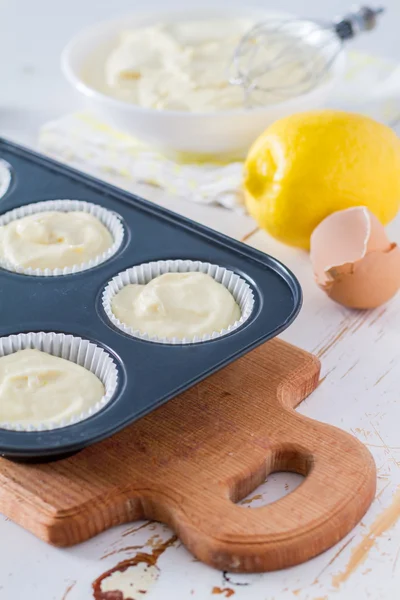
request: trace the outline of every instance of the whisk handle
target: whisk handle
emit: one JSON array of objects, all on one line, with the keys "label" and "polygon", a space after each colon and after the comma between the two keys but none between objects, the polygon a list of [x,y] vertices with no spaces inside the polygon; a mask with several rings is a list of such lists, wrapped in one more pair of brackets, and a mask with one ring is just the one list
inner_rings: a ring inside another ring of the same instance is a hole
[{"label": "whisk handle", "polygon": [[344,17],[334,20],[333,27],[338,37],[343,41],[348,40],[356,36],[360,32],[374,29],[379,15],[384,12],[384,7],[374,8],[366,6],[360,6]]}]

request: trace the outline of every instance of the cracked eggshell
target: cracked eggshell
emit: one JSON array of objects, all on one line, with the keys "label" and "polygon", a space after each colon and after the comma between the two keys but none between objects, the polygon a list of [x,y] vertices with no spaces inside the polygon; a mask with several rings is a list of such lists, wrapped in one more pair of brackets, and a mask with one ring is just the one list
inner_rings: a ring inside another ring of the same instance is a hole
[{"label": "cracked eggshell", "polygon": [[348,307],[360,309],[371,309],[383,304],[393,297],[400,288],[400,250],[396,244],[390,242],[380,221],[365,207],[354,207],[331,214],[318,225],[311,236],[310,256],[317,284],[335,301]]}]

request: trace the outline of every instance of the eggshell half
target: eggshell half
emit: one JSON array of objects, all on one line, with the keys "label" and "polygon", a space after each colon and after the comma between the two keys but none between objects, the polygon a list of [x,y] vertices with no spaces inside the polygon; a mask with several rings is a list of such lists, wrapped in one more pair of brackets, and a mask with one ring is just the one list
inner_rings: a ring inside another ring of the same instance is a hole
[{"label": "eggshell half", "polygon": [[311,236],[311,259],[317,284],[334,300],[348,307],[363,309],[374,308],[388,301],[400,288],[400,249],[388,239],[383,226],[375,216],[364,207],[355,207],[334,213],[319,224]]}]

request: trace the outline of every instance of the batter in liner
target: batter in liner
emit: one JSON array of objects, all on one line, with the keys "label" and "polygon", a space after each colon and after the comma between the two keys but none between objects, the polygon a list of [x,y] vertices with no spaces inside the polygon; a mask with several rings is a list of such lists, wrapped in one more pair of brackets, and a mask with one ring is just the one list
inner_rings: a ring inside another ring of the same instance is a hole
[{"label": "batter in liner", "polygon": [[62,268],[84,263],[96,258],[113,245],[113,239],[111,233],[97,218],[87,212],[79,211],[64,212],[58,211],[48,211],[33,214],[13,221],[6,225],[0,227],[0,258],[9,263],[14,267],[40,269],[51,269]]},{"label": "batter in liner", "polygon": [[92,372],[73,362],[35,349],[24,349],[0,358],[0,423],[19,424],[23,426],[67,422],[74,417],[86,412],[100,401],[105,393],[104,385]]},{"label": "batter in liner", "polygon": [[133,284],[123,287],[114,297],[112,301],[112,312],[121,322],[135,330],[162,338],[189,338],[211,334],[227,328],[241,318],[241,311],[231,293],[221,284],[205,273],[197,272],[167,273],[155,278],[145,285]]}]

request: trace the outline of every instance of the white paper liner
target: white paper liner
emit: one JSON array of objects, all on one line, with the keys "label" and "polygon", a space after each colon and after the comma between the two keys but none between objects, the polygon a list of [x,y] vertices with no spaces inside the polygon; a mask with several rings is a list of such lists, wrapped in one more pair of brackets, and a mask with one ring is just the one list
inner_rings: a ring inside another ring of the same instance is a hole
[{"label": "white paper liner", "polygon": [[0,358],[26,348],[36,349],[73,362],[89,370],[101,380],[105,388],[105,393],[101,400],[91,407],[89,411],[74,415],[70,420],[58,422],[27,425],[14,423],[0,422],[0,428],[17,431],[42,431],[55,429],[71,425],[87,419],[103,409],[112,398],[117,388],[118,382],[118,372],[115,362],[105,350],[88,340],[68,334],[57,333],[34,332],[23,334],[17,334],[0,338]]},{"label": "white paper liner", "polygon": [[4,160],[0,158],[0,200],[6,193],[11,183],[12,178],[12,174],[11,166]]},{"label": "white paper liner", "polygon": [[[107,316],[114,325],[125,333],[134,337],[153,342],[164,344],[191,344],[213,340],[232,332],[242,326],[251,315],[254,305],[254,295],[252,289],[246,281],[234,272],[217,265],[198,261],[184,260],[161,260],[132,267],[116,275],[107,285],[102,296],[103,307]],[[146,284],[153,279],[163,274],[173,272],[201,272],[209,275],[219,283],[225,286],[232,295],[239,306],[241,311],[241,318],[226,329],[201,336],[196,336],[192,338],[165,338],[154,336],[135,330],[122,322],[113,314],[111,306],[114,296],[125,286],[131,284]]]},{"label": "white paper liner", "polygon": [[92,268],[106,261],[116,253],[122,244],[124,235],[124,228],[121,219],[119,215],[98,205],[84,201],[83,200],[52,200],[29,204],[20,207],[12,210],[0,216],[0,226],[4,226],[17,219],[34,214],[47,211],[54,211],[67,212],[82,211],[90,214],[98,219],[109,231],[113,238],[113,244],[104,252],[89,261],[74,265],[70,267],[51,269],[28,268],[18,267],[0,257],[0,267],[10,271],[33,276],[58,276],[78,273]]}]

